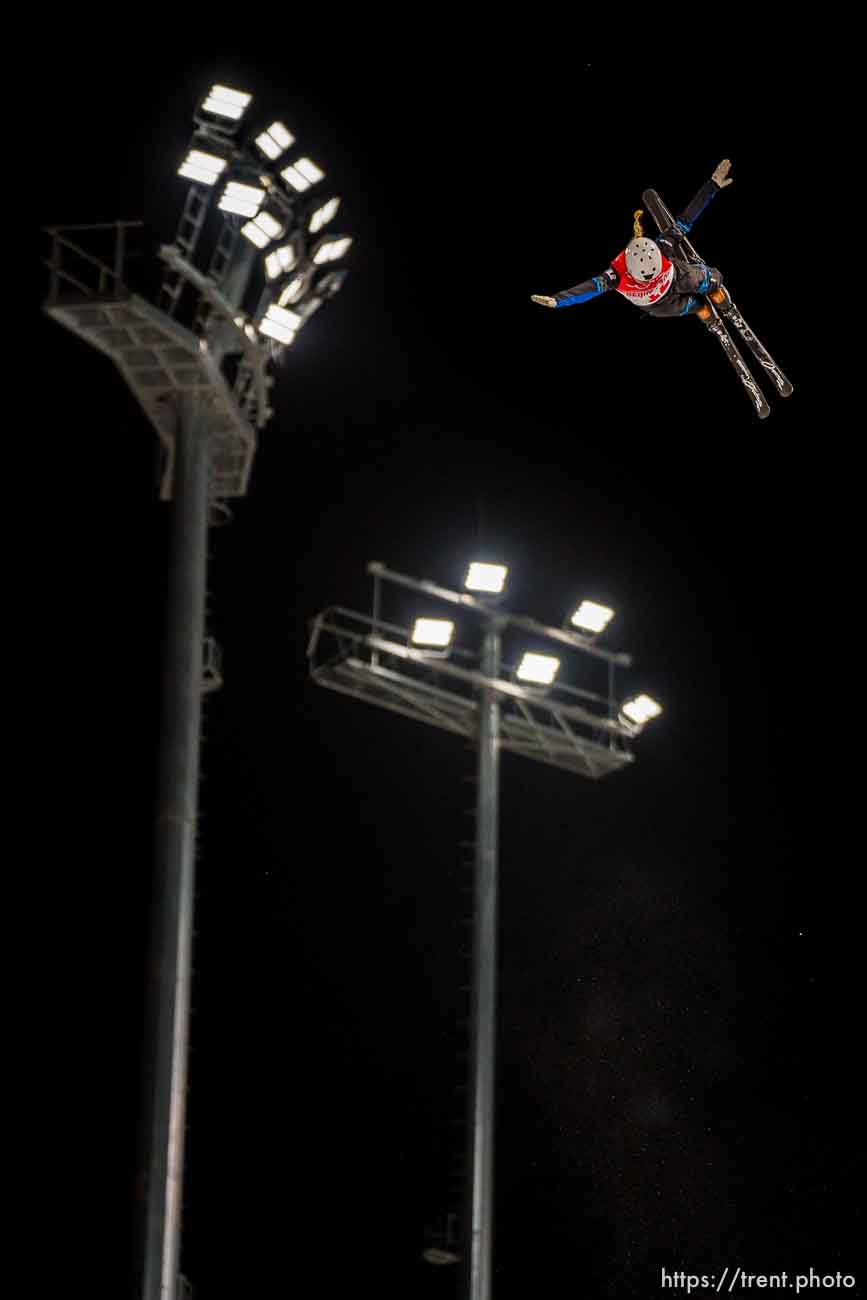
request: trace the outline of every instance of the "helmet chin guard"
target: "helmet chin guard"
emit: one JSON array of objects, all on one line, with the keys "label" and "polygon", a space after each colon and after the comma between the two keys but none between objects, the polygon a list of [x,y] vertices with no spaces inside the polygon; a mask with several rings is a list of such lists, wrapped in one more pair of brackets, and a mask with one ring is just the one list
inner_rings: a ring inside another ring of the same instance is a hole
[{"label": "helmet chin guard", "polygon": [[648,282],[654,279],[662,270],[663,264],[661,251],[654,240],[646,237],[639,237],[631,240],[626,249],[626,268],[632,279],[641,282]]}]

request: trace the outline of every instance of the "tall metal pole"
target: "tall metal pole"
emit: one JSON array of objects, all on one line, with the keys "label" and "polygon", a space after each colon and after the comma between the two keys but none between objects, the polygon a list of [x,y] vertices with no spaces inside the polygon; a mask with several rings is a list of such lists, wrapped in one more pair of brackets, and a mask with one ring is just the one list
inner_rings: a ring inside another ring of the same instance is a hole
[{"label": "tall metal pole", "polygon": [[[496,693],[484,688],[479,697],[475,895],[471,1029],[472,1045],[470,1089],[471,1121],[469,1172],[470,1180],[470,1238],[467,1252],[469,1273],[468,1286],[469,1300],[490,1300],[492,1285],[492,1252],[496,1018],[498,846],[500,704]],[[487,679],[500,677],[501,630],[495,618],[486,622],[483,638],[481,669]]]},{"label": "tall metal pole", "polygon": [[180,1252],[193,919],[207,557],[209,462],[207,406],[186,393],[181,399],[176,439],[173,520],[168,580],[165,672],[156,833],[156,862],[149,995],[151,1040],[146,1046],[150,1075],[146,1117],[147,1173],[141,1300],[175,1300]]}]

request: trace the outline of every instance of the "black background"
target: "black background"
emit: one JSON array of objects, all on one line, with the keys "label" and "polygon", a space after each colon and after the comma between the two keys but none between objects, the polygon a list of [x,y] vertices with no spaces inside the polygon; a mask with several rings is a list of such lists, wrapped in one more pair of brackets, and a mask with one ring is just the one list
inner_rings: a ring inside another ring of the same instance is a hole
[{"label": "black background", "polygon": [[[666,712],[638,743],[635,767],[598,785],[507,755],[503,762],[495,1296],[655,1296],[662,1270],[857,1273],[859,1240],[861,836],[856,770],[860,501],[850,380],[829,359],[848,326],[828,241],[810,242],[846,194],[834,95],[816,96],[808,41],[790,59],[658,44],[658,71],[604,41],[498,46],[342,30],[327,14],[281,35],[183,42],[175,32],[92,36],[54,31],[37,127],[54,141],[51,167],[38,171],[40,224],[144,218],[144,251],[172,240],[185,189],[176,176],[195,103],[214,80],[253,91],[257,119],[283,118],[344,199],[338,224],[354,236],[348,283],[285,353],[247,497],[212,539],[210,628],[223,648],[226,686],[206,704],[183,1269],[200,1295],[452,1296],[455,1276],[421,1263],[425,1226],[441,1210],[453,1133],[455,876],[470,823],[472,755],[450,736],[314,688],[305,674],[307,619],[329,603],[369,608],[368,559],[456,588],[479,550],[510,565],[509,607],[559,625],[570,602],[587,593],[618,610],[607,641],[635,656],[629,684],[661,699]],[[156,501],[156,438],[110,362],[44,317],[34,479],[50,468],[51,545],[36,548],[36,611],[47,626],[49,703],[39,770],[48,792],[37,829],[56,977],[46,1009],[51,1166],[44,1214],[67,1233],[69,1272],[124,1294],[137,1185],[137,1114],[168,508]],[[555,314],[528,301],[599,272],[626,243],[643,188],[653,185],[678,212],[724,156],[736,181],[702,216],[693,238],[795,385],[759,423],[720,349],[695,321],[649,321],[616,295]]]}]

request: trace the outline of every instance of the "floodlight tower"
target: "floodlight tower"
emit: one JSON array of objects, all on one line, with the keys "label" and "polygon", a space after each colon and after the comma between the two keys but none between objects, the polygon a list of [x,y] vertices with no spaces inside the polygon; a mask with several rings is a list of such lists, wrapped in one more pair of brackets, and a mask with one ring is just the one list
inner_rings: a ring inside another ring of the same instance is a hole
[{"label": "floodlight tower", "polygon": [[[173,502],[173,528],[169,562],[165,675],[156,836],[156,871],[148,1055],[153,1076],[148,1083],[146,1207],[139,1294],[142,1300],[177,1300],[179,1273],[199,756],[202,692],[221,684],[215,645],[205,637],[207,527],[227,515],[226,500],[246,495],[259,431],[270,418],[271,369],[309,316],[341,287],[346,272],[330,265],[345,254],[352,239],[323,231],[336,214],[340,199],[316,197],[324,173],[309,157],[287,158],[295,139],[281,121],[239,137],[251,103],[250,94],[215,84],[196,110],[194,137],[177,173],[191,182],[174,242],[158,250],[164,272],[157,306],[130,291],[124,282],[128,232],[142,223],[48,228],[52,241],[47,314],[113,359],[156,430],[164,454],[160,497]],[[208,262],[197,264],[200,238],[211,215],[217,226]],[[108,232],[115,239],[110,262],[90,242]]]},{"label": "floodlight tower", "polygon": [[[308,649],[311,678],[317,684],[467,738],[477,746],[477,780],[468,1139],[463,1251],[467,1300],[492,1300],[492,1274],[499,793],[499,755],[504,749],[597,780],[632,763],[630,742],[662,709],[647,694],[617,704],[614,670],[631,665],[630,657],[596,644],[614,611],[595,602],[584,601],[565,628],[553,628],[507,611],[500,605],[508,571],[505,565],[475,562],[469,566],[462,593],[395,572],[376,562],[367,566],[374,579],[372,616],[335,606],[314,617]],[[386,582],[421,594],[428,601],[442,602],[481,622],[480,647],[470,650],[457,646],[454,620],[419,616],[411,629],[383,620],[381,583]],[[550,643],[606,666],[606,694],[560,680],[560,657],[525,649],[512,668],[503,662],[503,638],[517,634],[521,642]],[[424,1252],[427,1261],[439,1265],[455,1264],[462,1258],[451,1230],[452,1214],[440,1245]]]}]

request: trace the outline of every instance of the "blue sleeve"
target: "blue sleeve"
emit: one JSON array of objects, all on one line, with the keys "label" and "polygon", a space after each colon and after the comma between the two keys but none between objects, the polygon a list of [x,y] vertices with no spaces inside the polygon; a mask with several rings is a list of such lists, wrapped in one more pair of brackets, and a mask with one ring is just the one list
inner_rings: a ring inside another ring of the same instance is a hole
[{"label": "blue sleeve", "polygon": [[594,277],[566,290],[553,294],[558,308],[583,303],[602,294],[615,287],[618,282],[618,275],[610,268],[601,275]]}]

